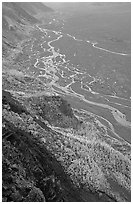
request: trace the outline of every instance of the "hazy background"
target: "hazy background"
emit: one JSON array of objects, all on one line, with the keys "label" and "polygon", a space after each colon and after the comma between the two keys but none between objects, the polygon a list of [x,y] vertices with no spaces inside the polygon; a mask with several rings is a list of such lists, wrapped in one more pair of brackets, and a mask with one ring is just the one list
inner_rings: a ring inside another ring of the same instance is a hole
[{"label": "hazy background", "polygon": [[68,23],[70,28],[71,25],[76,32],[77,27],[81,26],[80,29],[87,30],[88,34],[90,33],[95,35],[96,33],[100,35],[102,34],[109,33],[113,35],[118,35],[118,36],[130,41],[131,35],[131,3],[127,3],[113,2],[114,3],[106,2],[102,2],[104,3],[98,2],[82,2],[84,3],[78,2],[71,2],[73,3],[67,2],[57,2],[59,3],[53,2],[45,3],[45,5],[47,5],[51,7],[55,10],[56,10],[64,12],[65,17],[70,18]]}]

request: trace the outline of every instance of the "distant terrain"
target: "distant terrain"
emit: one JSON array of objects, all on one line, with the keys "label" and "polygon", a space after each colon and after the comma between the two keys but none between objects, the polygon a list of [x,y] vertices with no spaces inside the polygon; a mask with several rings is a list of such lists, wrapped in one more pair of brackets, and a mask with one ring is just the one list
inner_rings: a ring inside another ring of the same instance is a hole
[{"label": "distant terrain", "polygon": [[2,154],[2,198],[3,202],[123,202],[131,202],[131,197],[131,87],[131,47],[130,3],[61,3],[17,2],[3,2],[2,5]]}]

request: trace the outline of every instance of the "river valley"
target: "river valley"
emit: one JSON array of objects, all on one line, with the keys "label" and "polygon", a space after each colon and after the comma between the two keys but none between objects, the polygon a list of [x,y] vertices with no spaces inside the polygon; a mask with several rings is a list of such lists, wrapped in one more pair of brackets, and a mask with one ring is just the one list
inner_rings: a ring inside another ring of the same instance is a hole
[{"label": "river valley", "polygon": [[[108,131],[111,131],[114,137],[119,136],[129,143],[130,143],[130,115],[131,109],[130,104],[129,91],[125,89],[124,84],[122,91],[118,81],[126,80],[118,71],[117,69],[110,70],[105,67],[110,65],[110,60],[112,60],[112,67],[113,65],[113,61],[120,60],[121,64],[125,64],[130,58],[130,53],[126,53],[114,52],[111,50],[101,48],[96,42],[87,41],[80,39],[78,39],[68,33],[64,33],[60,31],[48,29],[42,25],[38,25],[33,33],[33,37],[22,45],[22,52],[15,61],[21,60],[25,62],[26,66],[25,73],[37,78],[46,85],[51,88],[52,93],[59,94],[69,101],[73,108],[79,112],[85,111],[92,114],[100,120],[106,127]],[[98,74],[95,69],[94,59],[102,67]],[[117,73],[118,77],[114,78]],[[113,71],[115,75],[112,74]]]}]

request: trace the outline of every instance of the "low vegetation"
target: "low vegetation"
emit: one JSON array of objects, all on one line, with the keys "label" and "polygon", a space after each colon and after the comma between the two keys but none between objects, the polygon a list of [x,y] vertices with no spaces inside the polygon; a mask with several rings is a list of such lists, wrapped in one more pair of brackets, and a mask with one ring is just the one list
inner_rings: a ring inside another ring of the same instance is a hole
[{"label": "low vegetation", "polygon": [[[22,99],[17,102],[15,98],[13,98],[11,94],[4,92],[3,97],[3,117],[6,126],[10,123],[19,130],[29,134],[31,139],[37,141],[37,143],[44,147],[53,154],[56,159],[63,167],[66,174],[70,176],[74,186],[78,189],[83,189],[92,193],[96,193],[99,199],[104,197],[106,194],[106,200],[111,201],[126,201],[127,198],[123,197],[122,190],[125,189],[125,191],[130,192],[130,159],[129,154],[130,150],[127,144],[122,144],[122,142],[108,137],[108,136],[105,130],[102,138],[101,129],[96,126],[96,121],[87,123],[79,121],[74,115],[70,106],[68,103],[58,96],[53,96],[33,97]],[[125,154],[117,148],[118,144],[127,147],[127,153]],[[118,188],[112,190],[111,186],[111,182],[115,183]],[[105,140],[105,135],[109,139]],[[14,110],[13,102],[16,107]],[[43,199],[42,197],[38,199]]]}]

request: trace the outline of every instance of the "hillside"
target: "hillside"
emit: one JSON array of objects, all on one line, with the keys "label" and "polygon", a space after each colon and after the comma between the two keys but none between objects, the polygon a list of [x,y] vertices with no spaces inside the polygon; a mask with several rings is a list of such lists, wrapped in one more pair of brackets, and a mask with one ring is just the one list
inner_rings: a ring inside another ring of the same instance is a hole
[{"label": "hillside", "polygon": [[25,2],[27,3],[23,2],[19,2],[19,4],[17,1],[16,5],[17,4],[22,8],[29,13],[34,16],[35,15],[38,13],[43,13],[44,14],[46,12],[51,12],[54,10],[52,9],[51,8],[47,6],[42,3],[38,2],[34,2],[34,4],[30,2]]},{"label": "hillside", "polygon": [[40,19],[39,19],[33,16],[38,13],[40,13],[39,14],[43,12],[43,16],[44,14],[45,16],[46,12],[54,11],[53,10],[43,4],[39,3],[33,3],[35,4],[22,2],[21,3],[15,2],[3,2],[2,5],[2,36],[3,36],[2,40],[3,46],[2,45],[3,50],[3,54],[6,54],[8,50],[8,49],[16,47],[17,43],[24,39],[29,33],[32,28],[30,26],[40,22]]},{"label": "hillside", "polygon": [[[3,3],[2,6],[2,56],[2,154],[2,196],[3,202],[114,202],[131,201],[131,186],[130,182],[131,172],[131,153],[130,144],[107,129],[98,119],[95,115],[75,109],[76,103],[82,99],[77,97],[77,101],[72,98],[72,104],[65,99],[72,97],[64,93],[65,88],[60,89],[58,82],[65,78],[65,74],[70,74],[74,75],[74,69],[71,65],[69,72],[60,73],[61,61],[67,66],[64,56],[59,54],[50,43],[59,39],[61,32],[53,31],[45,29],[47,23],[41,22],[40,17],[44,20],[47,14],[51,16],[50,21],[55,14],[52,9],[40,3],[35,3],[16,2],[12,3]],[[55,18],[52,23],[56,26]],[[47,26],[51,25],[48,22]]]}]

